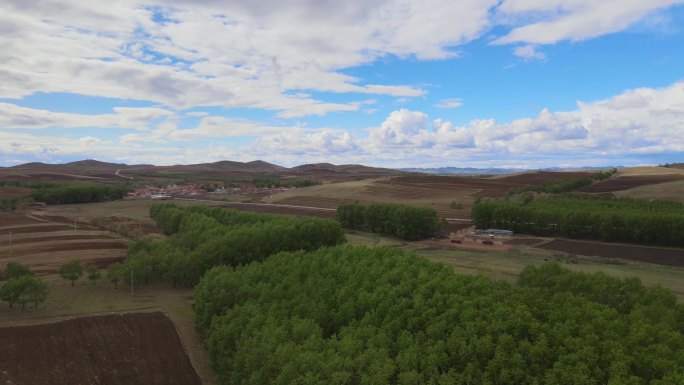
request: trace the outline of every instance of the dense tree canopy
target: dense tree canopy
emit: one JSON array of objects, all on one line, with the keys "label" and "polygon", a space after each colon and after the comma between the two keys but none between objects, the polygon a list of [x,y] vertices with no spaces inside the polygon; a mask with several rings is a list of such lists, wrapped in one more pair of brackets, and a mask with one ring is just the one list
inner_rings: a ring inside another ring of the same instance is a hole
[{"label": "dense tree canopy", "polygon": [[26,304],[33,304],[36,309],[38,304],[45,301],[48,295],[49,289],[46,283],[31,274],[24,274],[19,276],[15,276],[7,279],[0,289],[0,299],[7,302],[11,309],[15,303],[19,303],[24,310]]},{"label": "dense tree canopy", "polygon": [[337,247],[310,252],[280,253],[264,261],[238,267],[218,266],[209,271],[196,288],[195,305],[198,329],[205,334],[210,355],[222,384],[403,384],[636,384],[671,385],[684,383],[684,313],[682,305],[674,302],[672,294],[661,288],[644,288],[637,279],[621,280],[601,275],[576,274],[553,266],[527,269],[516,286],[479,277],[457,275],[445,267],[397,250]]},{"label": "dense tree canopy", "polygon": [[78,183],[73,183],[42,188],[36,188],[31,192],[30,197],[37,201],[52,204],[86,203],[108,201],[122,199],[130,189],[121,185],[92,184]]},{"label": "dense tree canopy", "polygon": [[340,205],[337,209],[337,218],[343,227],[356,230],[365,230],[377,233],[392,235],[408,240],[424,239],[437,234],[440,226],[440,222],[435,210],[431,208],[394,204],[378,204],[362,205],[358,203]]},{"label": "dense tree canopy", "polygon": [[33,275],[28,266],[19,262],[14,261],[10,261],[5,266],[3,279],[6,280],[26,275]]},{"label": "dense tree canopy", "polygon": [[154,205],[150,210],[151,215],[163,231],[172,236],[164,241],[152,238],[146,238],[133,243],[129,249],[124,264],[116,267],[116,272],[111,273],[110,278],[119,277],[132,277],[135,282],[147,283],[154,280],[171,282],[173,285],[194,286],[205,271],[216,265],[241,265],[264,259],[273,254],[281,251],[314,250],[320,247],[336,245],[345,241],[344,234],[339,224],[335,221],[317,218],[301,218],[239,211],[227,208],[200,206],[181,207],[172,203]]},{"label": "dense tree canopy", "polygon": [[475,225],[482,228],[496,228],[507,229],[519,232],[546,235],[562,235],[574,238],[585,238],[659,245],[684,246],[684,205],[676,202],[662,201],[650,201],[628,198],[582,195],[560,195],[537,198],[530,202],[513,199],[481,200],[474,205],[471,216]]}]

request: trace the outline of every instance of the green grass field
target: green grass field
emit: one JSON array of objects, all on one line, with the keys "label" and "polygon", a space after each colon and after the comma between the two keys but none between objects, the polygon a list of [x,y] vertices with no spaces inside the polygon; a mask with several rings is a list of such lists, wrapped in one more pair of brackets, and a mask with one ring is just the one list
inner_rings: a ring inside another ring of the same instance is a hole
[{"label": "green grass field", "polygon": [[531,265],[536,266],[549,262],[556,262],[571,270],[592,273],[601,271],[616,277],[638,277],[647,286],[659,284],[671,290],[676,294],[680,301],[684,301],[684,268],[671,267],[631,261],[579,256],[572,257],[578,264],[568,263],[570,258],[562,253],[523,247],[513,252],[484,251],[453,247],[445,241],[444,247],[438,247],[421,242],[407,242],[370,233],[355,232],[346,234],[349,243],[374,247],[390,246],[412,251],[430,260],[452,267],[455,272],[461,274],[480,274],[495,280],[503,280],[509,282],[515,282],[519,273],[527,266]]}]

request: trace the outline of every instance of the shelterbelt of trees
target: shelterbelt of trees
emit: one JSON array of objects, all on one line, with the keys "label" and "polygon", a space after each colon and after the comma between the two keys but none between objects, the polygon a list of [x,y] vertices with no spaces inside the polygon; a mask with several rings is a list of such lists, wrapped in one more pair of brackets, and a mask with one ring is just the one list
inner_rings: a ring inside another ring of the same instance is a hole
[{"label": "shelterbelt of trees", "polygon": [[367,231],[395,236],[408,240],[417,240],[427,238],[438,233],[440,226],[440,221],[435,210],[430,208],[396,204],[376,204],[364,205],[357,203],[339,205],[337,209],[337,219],[344,228]]},{"label": "shelterbelt of trees", "polygon": [[75,183],[71,184],[66,184],[53,187],[39,188],[33,190],[29,196],[36,201],[43,202],[47,204],[58,204],[85,203],[109,201],[122,199],[130,190],[127,186],[119,185],[93,184],[80,183]]},{"label": "shelterbelt of trees", "polygon": [[131,279],[139,283],[148,283],[152,281],[168,281],[174,285],[193,286],[207,269],[217,265],[229,265],[234,266],[260,260],[280,251],[313,250],[323,246],[331,246],[345,242],[344,232],[336,221],[317,218],[301,218],[239,211],[227,208],[200,206],[181,207],[172,203],[153,205],[149,212],[162,230],[171,236],[165,240],[146,238],[134,242],[129,248],[125,262],[110,265],[109,276],[113,282]]},{"label": "shelterbelt of trees", "polygon": [[533,192],[555,194],[570,192],[590,185],[594,182],[604,180],[617,173],[617,168],[612,168],[611,170],[592,173],[585,177],[581,178],[573,178],[558,180],[542,184],[543,185],[529,185],[516,188],[509,190],[507,194],[509,196],[526,192]]},{"label": "shelterbelt of trees", "polygon": [[0,187],[23,187],[32,189],[27,198],[0,198],[0,210],[15,210],[23,200],[43,202],[47,204],[58,204],[85,203],[109,201],[121,199],[131,190],[128,186],[120,184],[80,183],[67,183],[32,181],[0,181]]},{"label": "shelterbelt of trees", "polygon": [[638,279],[620,279],[601,274],[589,275],[562,270],[557,264],[525,269],[516,285],[492,281],[480,276],[458,276],[449,268],[394,249],[339,246],[310,252],[283,252],[261,262],[238,267],[218,266],[207,272],[195,290],[195,309],[198,329],[204,334],[213,365],[222,384],[346,384],[353,385],[398,384],[478,384],[669,385],[684,384],[684,308],[669,291],[660,287],[645,288]]},{"label": "shelterbelt of trees", "polygon": [[498,228],[540,235],[561,235],[573,238],[584,238],[670,246],[684,246],[684,205],[676,202],[664,201],[649,201],[623,197],[618,198],[612,197],[567,194],[529,199],[511,199],[481,200],[474,205],[471,215],[474,224],[481,228]]}]

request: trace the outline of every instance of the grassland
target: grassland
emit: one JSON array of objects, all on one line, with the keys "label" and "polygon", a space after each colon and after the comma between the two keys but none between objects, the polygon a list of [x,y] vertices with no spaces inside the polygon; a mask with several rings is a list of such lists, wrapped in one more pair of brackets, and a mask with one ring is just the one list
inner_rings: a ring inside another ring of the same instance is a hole
[{"label": "grassland", "polygon": [[615,195],[622,196],[627,196],[642,199],[648,199],[669,200],[684,203],[684,179],[653,185],[649,185],[637,187],[617,192],[615,192]]},{"label": "grassland", "polygon": [[571,255],[563,253],[521,246],[511,248],[510,251],[497,251],[475,250],[451,244],[447,240],[422,242],[407,242],[370,233],[354,232],[346,236],[350,243],[371,246],[391,246],[413,251],[430,260],[450,266],[458,274],[480,274],[495,280],[514,282],[521,271],[528,265],[538,266],[549,261],[555,261],[572,270],[593,273],[601,271],[612,276],[623,277],[638,277],[647,286],[659,284],[673,291],[680,301],[684,300],[684,268],[667,266],[623,260],[612,260],[596,257]]}]

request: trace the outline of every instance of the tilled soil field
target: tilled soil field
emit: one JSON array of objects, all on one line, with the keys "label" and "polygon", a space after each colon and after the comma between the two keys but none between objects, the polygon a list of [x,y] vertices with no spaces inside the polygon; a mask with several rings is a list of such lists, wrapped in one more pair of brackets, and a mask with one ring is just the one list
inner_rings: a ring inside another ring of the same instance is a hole
[{"label": "tilled soil field", "polygon": [[46,224],[41,224],[22,226],[18,226],[14,227],[10,226],[7,226],[0,228],[0,234],[6,234],[10,232],[14,234],[27,233],[40,233],[60,231],[67,230],[73,230],[73,226],[64,225],[60,224],[54,224],[44,223]]},{"label": "tilled soil field", "polygon": [[222,206],[228,207],[242,211],[249,211],[263,213],[268,213],[299,216],[310,216],[326,218],[334,218],[336,214],[335,211],[329,210],[319,210],[315,208],[299,207],[292,207],[284,205],[272,204],[260,204],[238,203],[226,203],[220,202]]},{"label": "tilled soil field", "polygon": [[608,179],[594,184],[578,190],[579,192],[594,193],[603,193],[626,190],[632,188],[648,185],[664,183],[682,179],[684,178],[680,175],[654,175],[650,176],[624,176],[612,179]]},{"label": "tilled soil field", "polygon": [[36,254],[49,252],[53,253],[65,251],[75,252],[79,251],[116,250],[124,250],[128,248],[128,244],[123,241],[113,240],[106,240],[94,241],[93,240],[87,241],[67,241],[49,242],[29,243],[22,246],[13,248],[12,257],[19,257]]},{"label": "tilled soil field", "polygon": [[0,227],[11,226],[16,226],[36,224],[45,223],[36,219],[26,215],[13,212],[2,212],[0,215]]},{"label": "tilled soil field", "polygon": [[62,235],[40,236],[30,237],[17,239],[15,238],[13,242],[14,245],[27,244],[34,244],[42,242],[62,241],[77,240],[116,240],[118,239],[107,235],[89,235],[79,234],[77,235]]},{"label": "tilled soil field", "polygon": [[[529,185],[542,185],[549,182],[567,179],[588,177],[589,174],[585,172],[542,172],[538,172],[517,174],[509,176],[494,178],[486,178],[455,176],[416,176],[396,177],[384,183],[392,185],[434,190],[442,193],[467,191],[475,189],[481,191],[477,194],[484,197],[497,197],[502,196],[509,190],[513,188]],[[399,195],[405,192],[398,191]],[[416,191],[417,195],[421,192]]]},{"label": "tilled soil field", "polygon": [[[96,266],[100,268],[105,268],[111,263],[122,260],[125,255],[129,240],[80,222],[76,223],[78,231],[74,229],[73,220],[62,216],[44,216],[34,212],[16,212],[0,214],[0,269],[3,269],[6,263],[14,260],[26,264],[37,274],[42,275],[56,272],[63,262],[77,258],[81,260],[85,266]],[[137,229],[138,223],[133,226]]]},{"label": "tilled soil field", "polygon": [[535,247],[539,248],[587,256],[597,256],[607,258],[619,258],[670,266],[684,266],[684,249],[666,248],[642,246],[604,243],[587,241],[563,240],[558,239]]},{"label": "tilled soil field", "polygon": [[200,381],[185,352],[172,322],[161,312],[149,313],[134,313],[80,318],[48,324],[0,328],[0,341],[4,341],[0,353],[0,383],[16,385],[54,385],[58,384],[81,385],[201,385]]}]

